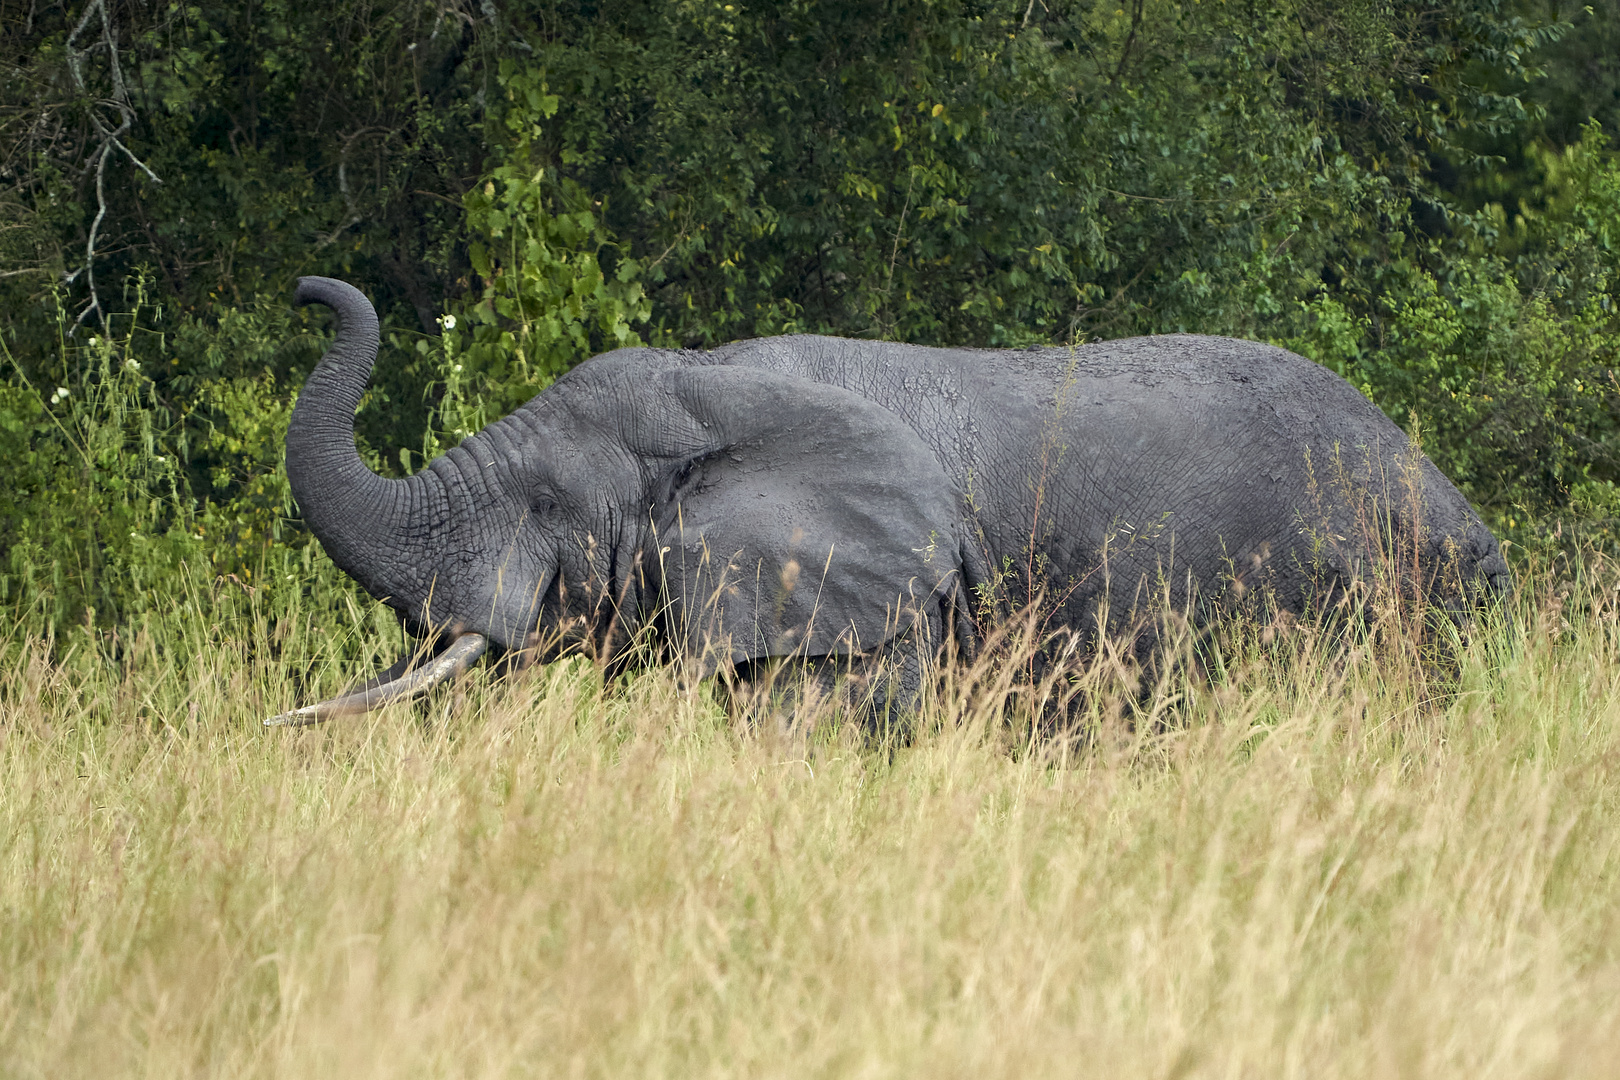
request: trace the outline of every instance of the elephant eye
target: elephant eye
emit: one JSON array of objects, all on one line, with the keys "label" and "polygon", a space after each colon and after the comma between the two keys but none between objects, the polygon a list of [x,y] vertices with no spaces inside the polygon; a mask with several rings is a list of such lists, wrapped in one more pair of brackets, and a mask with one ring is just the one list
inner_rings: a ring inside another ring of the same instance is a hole
[{"label": "elephant eye", "polygon": [[541,495],[532,501],[531,510],[536,516],[545,516],[554,512],[558,506],[556,500],[548,496]]}]

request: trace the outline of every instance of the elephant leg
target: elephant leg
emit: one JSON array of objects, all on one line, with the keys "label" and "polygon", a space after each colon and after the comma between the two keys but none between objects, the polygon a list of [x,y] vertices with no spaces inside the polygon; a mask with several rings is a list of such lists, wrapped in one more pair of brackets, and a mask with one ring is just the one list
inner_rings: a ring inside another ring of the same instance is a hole
[{"label": "elephant leg", "polygon": [[756,727],[769,722],[781,728],[812,722],[839,712],[846,704],[838,676],[838,667],[826,658],[763,658],[742,662],[719,677],[730,711],[739,718]]},{"label": "elephant leg", "polygon": [[872,652],[850,656],[827,656],[807,658],[770,658],[739,663],[722,681],[733,710],[753,722],[772,716],[780,722],[795,723],[839,713],[849,717],[874,734],[910,727],[923,705],[924,689],[938,666],[929,644],[910,634],[902,634]]}]

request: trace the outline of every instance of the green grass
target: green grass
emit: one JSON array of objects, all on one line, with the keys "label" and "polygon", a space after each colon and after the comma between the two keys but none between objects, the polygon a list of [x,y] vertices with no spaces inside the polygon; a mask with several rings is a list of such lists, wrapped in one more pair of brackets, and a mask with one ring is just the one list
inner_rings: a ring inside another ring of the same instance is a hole
[{"label": "green grass", "polygon": [[222,585],[199,589],[119,647],[12,637],[0,658],[0,1074],[6,1077],[727,1076],[1491,1077],[1613,1075],[1620,1050],[1620,646],[1612,581],[1597,572],[1568,597],[1532,583],[1504,628],[1474,635],[1451,693],[1440,696],[1399,650],[1363,648],[1341,657],[1319,640],[1237,651],[1213,682],[1179,674],[1159,690],[1159,725],[1133,727],[1099,694],[1097,734],[1086,745],[1029,739],[1003,720],[996,684],[951,688],[910,745],[876,744],[837,724],[739,726],[676,669],[652,669],[606,692],[588,663],[560,664],[315,730],[264,732],[258,721],[306,694],[287,671],[314,672],[312,691],[333,688],[381,638],[323,633],[296,609]]}]

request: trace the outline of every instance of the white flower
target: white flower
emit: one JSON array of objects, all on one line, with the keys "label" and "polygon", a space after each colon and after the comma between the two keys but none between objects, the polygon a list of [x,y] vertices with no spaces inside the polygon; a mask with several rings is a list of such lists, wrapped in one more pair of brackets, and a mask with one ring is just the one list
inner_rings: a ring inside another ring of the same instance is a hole
[{"label": "white flower", "polygon": [[456,317],[452,314],[446,314],[439,320],[444,329],[449,330],[453,330],[456,325]]},{"label": "white flower", "polygon": [[138,371],[140,367],[139,362],[132,358],[128,358],[125,362],[125,367],[133,371]]},{"label": "white flower", "polygon": [[453,373],[461,373],[463,370],[463,364],[458,363],[453,366]]},{"label": "white flower", "polygon": [[100,344],[100,340],[98,336],[92,335],[88,340],[87,344],[91,347],[95,347]]},{"label": "white flower", "polygon": [[61,401],[66,400],[69,396],[69,390],[65,387],[58,386],[55,390],[49,402],[54,405]]}]

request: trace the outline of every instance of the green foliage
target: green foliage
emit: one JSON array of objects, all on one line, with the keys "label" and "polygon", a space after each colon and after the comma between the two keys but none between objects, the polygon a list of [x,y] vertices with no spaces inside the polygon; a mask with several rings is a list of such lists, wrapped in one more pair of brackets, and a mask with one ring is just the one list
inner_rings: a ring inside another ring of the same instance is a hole
[{"label": "green foliage", "polygon": [[1495,521],[1523,540],[1578,524],[1612,531],[1620,511],[1619,389],[1613,373],[1620,358],[1620,310],[1612,300],[1620,275],[1614,229],[1620,214],[1620,161],[1595,123],[1586,128],[1581,142],[1560,151],[1535,150],[1546,180],[1539,194],[1540,211],[1524,211],[1509,221],[1499,204],[1460,218],[1449,244],[1401,234],[1391,238],[1397,256],[1380,268],[1377,291],[1360,295],[1323,292],[1295,304],[1298,330],[1280,342],[1341,372],[1398,420],[1419,419],[1430,455]]},{"label": "green foliage", "polygon": [[179,460],[165,450],[167,419],[132,342],[141,308],[137,294],[135,312],[119,334],[91,335],[83,345],[64,343],[47,382],[30,380],[9,350],[4,353],[10,376],[0,397],[0,451],[12,465],[0,506],[0,528],[6,555],[0,571],[0,600],[39,607],[50,623],[113,623],[151,602],[153,588],[193,552],[194,519]]},{"label": "green foliage", "polygon": [[[648,304],[638,279],[643,269],[611,236],[588,193],[571,178],[550,179],[538,145],[543,122],[554,115],[559,104],[539,72],[503,59],[497,81],[508,101],[504,122],[506,140],[497,146],[489,180],[467,192],[468,259],[483,287],[455,302],[441,324],[451,374],[477,378],[485,389],[483,407],[501,415],[523,402],[581,359],[607,348],[642,344],[633,326],[648,318]],[[450,431],[459,438],[477,427],[469,421]]]},{"label": "green foliage", "polygon": [[1001,344],[1177,329],[1253,333],[1292,295],[1380,250],[1380,232],[1406,215],[1431,150],[1447,146],[1449,123],[1499,124],[1512,101],[1472,91],[1463,70],[1486,50],[1530,43],[1514,21],[1458,4],[1283,3],[1262,8],[1216,0],[1199,4],[904,4],[885,10],[854,4],[560,6],[535,22],[532,57],[563,104],[548,134],[557,158],[606,195],[611,225],[647,259],[656,326],[689,345],[796,328],[962,344]]},{"label": "green foliage", "polygon": [[[330,565],[295,521],[281,457],[290,404],[268,370],[254,378],[211,370],[240,363],[240,355],[219,353],[246,338],[263,342],[266,319],[235,311],[217,328],[182,320],[176,335],[162,333],[166,313],[150,303],[139,279],[126,297],[129,314],[108,317],[105,329],[76,343],[59,293],[50,297],[61,334],[57,349],[26,366],[1,337],[0,452],[12,467],[0,497],[0,605],[27,623],[51,628],[64,640],[117,649],[120,632],[167,617],[180,586],[319,596],[310,606],[352,614],[356,604],[356,587]],[[188,392],[184,411],[166,400],[154,375],[168,366],[167,386]]]},{"label": "green foliage", "polygon": [[289,404],[320,352],[324,314],[287,309],[296,276],[329,273],[361,284],[383,314],[384,351],[358,419],[362,454],[394,475],[517,405],[582,358],[620,345],[704,346],[751,335],[806,331],[966,345],[1015,345],[1179,330],[1274,339],[1341,370],[1402,424],[1417,420],[1430,453],[1492,519],[1521,541],[1578,531],[1616,534],[1614,223],[1619,179],[1604,132],[1579,123],[1611,81],[1592,50],[1617,32],[1615,10],[1499,0],[1283,0],[1259,7],[1240,0],[771,2],[500,0],[463,5],[387,0],[360,6],[276,0],[263,4],[0,3],[0,302],[7,306],[0,440],[17,477],[0,496],[0,552],[8,603],[38,603],[55,625],[115,624],[140,608],[146,585],[189,559],[253,585],[320,556],[298,524],[279,459]]}]

